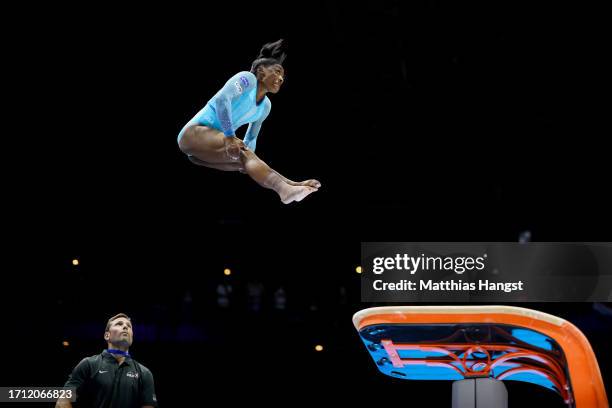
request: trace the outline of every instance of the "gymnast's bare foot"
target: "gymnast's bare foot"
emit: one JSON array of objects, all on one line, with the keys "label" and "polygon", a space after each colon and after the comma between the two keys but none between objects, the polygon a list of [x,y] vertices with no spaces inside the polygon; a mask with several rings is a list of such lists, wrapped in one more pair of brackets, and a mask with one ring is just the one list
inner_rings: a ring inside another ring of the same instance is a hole
[{"label": "gymnast's bare foot", "polygon": [[285,181],[289,184],[295,186],[308,186],[317,189],[321,187],[321,183],[317,180],[315,179],[311,179],[299,182],[296,182],[285,178]]},{"label": "gymnast's bare foot", "polygon": [[311,179],[300,182],[298,182],[298,185],[307,186],[312,187],[317,189],[321,187],[321,183],[318,180],[314,179]]},{"label": "gymnast's bare foot", "polygon": [[279,193],[281,200],[284,204],[288,204],[294,201],[298,202],[302,200],[307,196],[312,193],[318,191],[316,188],[310,186],[304,185],[295,185],[285,184],[278,193]]}]

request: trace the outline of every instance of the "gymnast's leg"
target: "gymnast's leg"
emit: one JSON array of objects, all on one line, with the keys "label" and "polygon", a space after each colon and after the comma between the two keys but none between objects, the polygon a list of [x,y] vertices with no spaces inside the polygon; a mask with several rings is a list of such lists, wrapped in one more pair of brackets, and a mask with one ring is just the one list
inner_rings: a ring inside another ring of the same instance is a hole
[{"label": "gymnast's leg", "polygon": [[197,165],[203,166],[220,170],[225,171],[239,171],[243,174],[245,172],[242,162],[222,163],[217,163],[219,164],[205,162],[191,155],[188,155],[188,159],[193,163]]},{"label": "gymnast's leg", "polygon": [[[308,186],[313,187],[317,189],[321,187],[321,183],[317,180],[315,179],[311,179],[300,182],[296,182],[289,179],[288,179],[281,174],[277,172],[274,169],[270,168],[269,169],[274,172],[280,177],[288,184],[295,186]],[[251,157],[258,160],[262,160],[253,152],[254,151],[248,150],[252,155]]]},{"label": "gymnast's leg", "polygon": [[[302,184],[294,185],[268,166],[251,151],[244,147],[241,151],[241,157],[239,162],[230,160],[226,153],[223,133],[213,128],[197,125],[193,125],[183,132],[179,140],[179,147],[184,153],[198,160],[191,160],[197,164],[227,171],[240,171],[241,169],[259,184],[278,193],[282,202],[287,203],[294,201],[300,201],[313,192],[317,191],[317,187]],[[316,179],[307,181],[316,185],[321,185]],[[235,166],[240,163],[243,167]]]}]

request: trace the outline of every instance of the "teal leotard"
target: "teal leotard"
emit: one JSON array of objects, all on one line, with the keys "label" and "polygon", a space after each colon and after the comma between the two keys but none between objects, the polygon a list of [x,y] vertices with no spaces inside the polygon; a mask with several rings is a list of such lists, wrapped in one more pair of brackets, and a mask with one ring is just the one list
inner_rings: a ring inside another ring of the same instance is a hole
[{"label": "teal leotard", "polygon": [[257,80],[254,74],[244,70],[232,76],[226,83],[191,120],[179,133],[179,140],[187,126],[197,124],[214,128],[220,130],[228,137],[235,136],[235,130],[248,123],[248,128],[244,138],[244,143],[250,150],[255,151],[257,138],[263,122],[269,114],[271,109],[271,103],[266,95],[260,103],[256,102]]}]

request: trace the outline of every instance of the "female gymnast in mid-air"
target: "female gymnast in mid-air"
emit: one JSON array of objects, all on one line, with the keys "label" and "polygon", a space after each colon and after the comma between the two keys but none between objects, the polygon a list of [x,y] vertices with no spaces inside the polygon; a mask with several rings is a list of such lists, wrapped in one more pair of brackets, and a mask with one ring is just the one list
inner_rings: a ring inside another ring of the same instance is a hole
[{"label": "female gymnast in mid-air", "polygon": [[[313,179],[300,182],[291,181],[272,169],[255,154],[256,141],[263,122],[270,113],[271,103],[265,93],[278,93],[284,80],[284,69],[282,65],[286,55],[281,49],[283,39],[276,42],[265,44],[252,64],[250,72],[245,71],[235,74],[182,129],[178,137],[178,143],[181,150],[195,164],[225,171],[239,171],[247,174],[263,187],[274,190],[285,204],[295,201],[300,201],[320,188],[321,183]],[[236,137],[235,130],[247,123],[249,124],[243,141]]]}]

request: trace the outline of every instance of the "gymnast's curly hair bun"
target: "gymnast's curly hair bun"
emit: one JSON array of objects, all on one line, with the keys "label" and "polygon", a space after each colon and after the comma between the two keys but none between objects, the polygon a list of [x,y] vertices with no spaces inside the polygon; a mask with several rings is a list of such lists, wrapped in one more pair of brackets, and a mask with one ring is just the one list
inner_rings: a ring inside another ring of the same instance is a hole
[{"label": "gymnast's curly hair bun", "polygon": [[265,44],[261,49],[256,59],[274,59],[278,61],[278,63],[282,63],[286,57],[286,53],[283,49],[285,44],[284,38],[277,41]]}]

